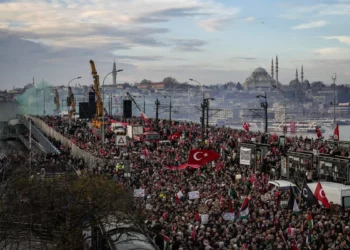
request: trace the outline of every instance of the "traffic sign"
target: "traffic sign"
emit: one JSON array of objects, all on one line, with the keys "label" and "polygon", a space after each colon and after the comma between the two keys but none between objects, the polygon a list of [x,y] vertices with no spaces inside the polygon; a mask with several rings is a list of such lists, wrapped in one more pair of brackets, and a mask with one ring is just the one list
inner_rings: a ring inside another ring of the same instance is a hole
[{"label": "traffic sign", "polygon": [[123,146],[127,144],[127,139],[125,135],[117,135],[116,138],[116,145],[119,146]]}]

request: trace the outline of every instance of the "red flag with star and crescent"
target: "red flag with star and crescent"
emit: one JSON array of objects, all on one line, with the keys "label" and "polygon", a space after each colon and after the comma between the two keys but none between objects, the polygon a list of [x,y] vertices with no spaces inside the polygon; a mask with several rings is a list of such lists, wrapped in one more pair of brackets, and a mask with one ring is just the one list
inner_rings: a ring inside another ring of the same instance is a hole
[{"label": "red flag with star and crescent", "polygon": [[322,135],[320,130],[317,126],[315,130],[318,138],[321,138],[322,136]]},{"label": "red flag with star and crescent", "polygon": [[196,149],[190,151],[188,159],[188,164],[204,165],[209,162],[212,161],[214,161],[220,158],[220,154],[216,153],[215,151],[204,149]]},{"label": "red flag with star and crescent", "polygon": [[171,134],[168,138],[168,140],[177,140],[181,137],[182,133],[183,132],[178,132]]},{"label": "red flag with star and crescent", "polygon": [[318,182],[318,183],[315,190],[314,195],[316,199],[322,203],[324,207],[329,208],[330,208],[330,205],[325,193],[322,186],[320,182]]},{"label": "red flag with star and crescent", "polygon": [[248,133],[249,131],[250,124],[245,122],[243,124],[243,129],[247,131]]},{"label": "red flag with star and crescent", "polygon": [[339,125],[337,124],[334,131],[333,139],[335,140],[339,140],[340,136],[339,138]]}]

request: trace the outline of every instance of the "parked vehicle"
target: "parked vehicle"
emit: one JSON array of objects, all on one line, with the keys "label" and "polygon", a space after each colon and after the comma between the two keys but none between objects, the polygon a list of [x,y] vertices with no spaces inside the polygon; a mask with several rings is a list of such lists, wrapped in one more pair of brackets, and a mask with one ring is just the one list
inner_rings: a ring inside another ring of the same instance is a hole
[{"label": "parked vehicle", "polygon": [[[329,202],[338,205],[342,206],[344,208],[350,208],[350,186],[338,183],[320,181],[321,184],[325,194]],[[317,185],[317,182],[313,183],[309,183],[307,184],[312,192],[314,193]]]},{"label": "parked vehicle", "polygon": [[278,188],[283,191],[288,191],[288,190],[291,186],[293,190],[296,195],[298,195],[300,194],[300,190],[297,186],[297,185],[289,181],[283,180],[271,180],[273,181],[269,181],[268,184],[274,186],[274,190]]}]

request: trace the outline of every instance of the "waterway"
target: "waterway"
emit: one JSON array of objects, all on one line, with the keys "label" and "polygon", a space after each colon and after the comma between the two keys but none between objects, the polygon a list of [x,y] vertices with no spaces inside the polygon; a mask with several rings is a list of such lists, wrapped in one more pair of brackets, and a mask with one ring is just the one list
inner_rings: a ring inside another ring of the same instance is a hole
[{"label": "waterway", "polygon": [[[340,140],[343,141],[350,141],[350,125],[340,125],[339,128]],[[292,133],[287,133],[287,136],[300,136],[317,139],[316,131],[315,133],[297,133],[299,132],[291,134]],[[329,136],[333,135],[334,129],[332,128],[323,126],[322,128],[326,129],[325,130],[324,134],[323,132],[323,136],[325,139],[329,139]],[[264,129],[263,127],[257,128],[259,127],[252,127],[251,126],[250,131],[256,132],[261,131],[261,133]],[[231,126],[233,127],[231,128],[242,129],[242,126]],[[277,133],[279,132],[275,133],[278,135],[282,135],[284,133]]]}]

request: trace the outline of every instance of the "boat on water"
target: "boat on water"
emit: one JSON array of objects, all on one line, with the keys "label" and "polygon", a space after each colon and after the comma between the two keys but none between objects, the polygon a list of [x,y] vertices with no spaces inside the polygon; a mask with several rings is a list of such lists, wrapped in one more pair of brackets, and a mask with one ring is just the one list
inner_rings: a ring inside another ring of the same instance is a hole
[{"label": "boat on water", "polygon": [[[315,133],[316,127],[318,127],[321,133],[325,133],[325,129],[321,127],[321,124],[320,124],[315,121],[297,121],[299,122],[295,122],[295,133]],[[268,127],[268,132],[278,132],[283,133],[283,129],[285,125],[286,126],[289,133],[291,132],[291,125],[290,123],[284,124],[284,122],[280,122],[278,123],[271,123],[273,124]]]}]

